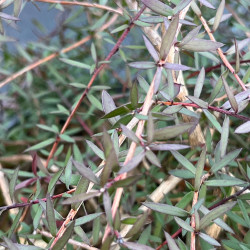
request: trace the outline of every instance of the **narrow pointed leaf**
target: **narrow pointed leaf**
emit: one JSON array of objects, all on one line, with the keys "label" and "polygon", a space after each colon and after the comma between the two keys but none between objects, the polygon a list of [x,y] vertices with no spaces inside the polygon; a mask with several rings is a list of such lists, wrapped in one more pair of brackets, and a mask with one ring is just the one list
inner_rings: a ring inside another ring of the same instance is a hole
[{"label": "narrow pointed leaf", "polygon": [[100,196],[101,193],[98,191],[95,192],[83,193],[75,195],[67,199],[62,202],[63,205],[72,204],[78,202],[82,202],[95,197]]},{"label": "narrow pointed leaf", "polygon": [[179,13],[181,11],[186,7],[188,6],[188,4],[193,0],[182,0],[181,2],[177,4],[177,6],[173,9],[174,13],[175,14]]},{"label": "narrow pointed leaf", "polygon": [[196,170],[195,166],[186,158],[178,152],[176,151],[171,151],[171,152],[176,159],[181,165],[194,174],[195,174]]},{"label": "narrow pointed leaf", "polygon": [[15,17],[18,17],[19,16],[22,9],[23,0],[15,0],[14,3],[14,8],[13,12]]},{"label": "narrow pointed leaf", "polygon": [[10,197],[12,201],[14,201],[15,193],[15,188],[17,184],[18,175],[19,171],[19,167],[17,167],[14,172],[11,178],[9,188]]},{"label": "narrow pointed leaf", "polygon": [[147,212],[145,213],[137,219],[133,226],[132,227],[128,232],[125,237],[128,238],[140,232],[143,227],[144,226],[148,216]]},{"label": "narrow pointed leaf", "polygon": [[75,227],[80,226],[89,222],[97,218],[104,213],[100,212],[98,213],[88,214],[88,215],[78,218],[75,220]]},{"label": "narrow pointed leaf", "polygon": [[72,234],[74,230],[75,221],[73,221],[67,228],[63,235],[60,238],[53,247],[52,250],[59,250],[63,249],[65,245],[66,245],[68,241],[71,237]]},{"label": "narrow pointed leaf", "polygon": [[235,133],[240,134],[245,133],[249,133],[250,131],[250,121],[248,121],[238,127],[236,128]]},{"label": "narrow pointed leaf", "polygon": [[190,232],[193,232],[194,230],[192,227],[183,220],[177,217],[174,217],[174,218],[176,222],[181,228]]},{"label": "narrow pointed leaf", "polygon": [[218,218],[236,205],[237,202],[229,202],[227,203],[215,208],[208,213],[201,219],[200,224],[200,229],[204,229],[205,228],[214,220]]},{"label": "narrow pointed leaf", "polygon": [[128,63],[129,66],[134,68],[141,69],[149,69],[157,67],[155,66],[157,65],[153,62],[147,61],[141,61],[137,62],[134,62]]},{"label": "narrow pointed leaf", "polygon": [[[247,39],[244,39],[240,41],[236,42],[238,43],[238,50],[241,51],[244,47],[248,45],[250,41],[250,38],[245,38]],[[228,55],[234,54],[235,52],[235,45],[232,45],[225,53]]]},{"label": "narrow pointed leaf", "polygon": [[161,164],[157,157],[151,150],[147,150],[146,153],[146,158],[154,165],[161,168]]},{"label": "narrow pointed leaf", "polygon": [[212,166],[211,171],[215,173],[216,172],[221,169],[227,165],[237,157],[241,151],[241,149],[236,149],[238,150],[235,150],[231,152],[224,156],[221,160],[217,162]]},{"label": "narrow pointed leaf", "polygon": [[235,73],[239,73],[240,69],[240,56],[239,52],[238,45],[237,41],[235,39],[235,55],[236,53],[235,57],[236,55],[235,66]]},{"label": "narrow pointed leaf", "polygon": [[93,151],[93,152],[103,160],[105,160],[105,157],[103,151],[96,146],[95,144],[90,141],[86,140],[86,142],[88,145]]},{"label": "narrow pointed leaf", "polygon": [[154,134],[154,123],[153,119],[152,114],[153,113],[149,112],[147,126],[147,137],[149,145],[153,140]]},{"label": "narrow pointed leaf", "polygon": [[198,161],[197,164],[195,175],[195,190],[198,191],[199,189],[201,184],[201,180],[204,167],[206,158],[206,147],[204,147],[202,151]]},{"label": "narrow pointed leaf", "polygon": [[218,7],[214,21],[213,27],[212,30],[215,31],[216,31],[221,21],[222,16],[224,11],[225,5],[225,0],[222,0],[220,3],[219,7]]},{"label": "narrow pointed leaf", "polygon": [[0,18],[6,19],[7,20],[16,21],[20,21],[20,19],[14,16],[12,16],[3,12],[0,12]]},{"label": "narrow pointed leaf", "polygon": [[196,38],[183,45],[179,44],[178,43],[178,47],[179,47],[186,50],[197,52],[210,51],[214,51],[223,46],[225,44],[223,44],[219,42],[209,41],[211,40],[198,39]]},{"label": "narrow pointed leaf", "polygon": [[130,98],[132,107],[135,108],[137,107],[138,103],[138,91],[137,84],[135,83],[133,83],[130,93]]},{"label": "narrow pointed leaf", "polygon": [[130,130],[125,126],[121,124],[122,133],[127,137],[133,141],[137,143],[140,143],[140,140],[139,139],[134,132]]},{"label": "narrow pointed leaf", "polygon": [[231,106],[235,112],[236,114],[238,111],[238,104],[231,90],[228,85],[226,80],[225,80],[223,76],[222,75],[222,80],[227,94],[229,101],[231,105]]},{"label": "narrow pointed leaf", "polygon": [[179,15],[178,15],[174,17],[167,30],[166,31],[162,40],[162,42],[160,50],[160,59],[164,61],[166,59],[172,45],[175,38],[175,37],[179,22]]},{"label": "narrow pointed leaf", "polygon": [[204,84],[205,76],[205,70],[203,66],[197,78],[195,87],[194,92],[194,97],[199,98]]},{"label": "narrow pointed leaf", "polygon": [[35,151],[39,149],[43,148],[55,142],[55,139],[54,138],[50,138],[46,140],[31,147],[24,151],[26,152],[31,151]]},{"label": "narrow pointed leaf", "polygon": [[[209,103],[213,102],[216,97],[219,93],[223,85],[222,79],[220,76],[216,83],[215,87],[213,89],[211,94],[209,98],[209,102],[208,100]],[[226,70],[223,74],[226,78],[226,76],[228,73]]]},{"label": "narrow pointed leaf", "polygon": [[200,237],[207,242],[212,245],[217,246],[221,246],[220,243],[213,238],[206,234],[200,232],[199,234],[199,238]]},{"label": "narrow pointed leaf", "polygon": [[197,27],[190,31],[182,40],[178,45],[178,47],[181,47],[185,44],[189,42],[194,39],[195,39],[195,38],[198,34],[201,28],[201,25]]},{"label": "narrow pointed leaf", "polygon": [[159,61],[159,57],[158,53],[154,47],[151,43],[147,38],[147,37],[143,35],[144,42],[146,46],[148,51],[156,63],[157,62]]},{"label": "narrow pointed leaf", "polygon": [[60,169],[57,173],[54,174],[50,181],[48,187],[48,191],[46,192],[50,193],[54,187],[61,176],[64,170],[64,168]]},{"label": "narrow pointed leaf", "polygon": [[169,249],[170,250],[180,250],[180,249],[177,245],[175,241],[168,233],[164,231],[165,236]]},{"label": "narrow pointed leaf", "polygon": [[188,99],[199,106],[200,108],[207,109],[208,107],[208,103],[194,96],[187,96]]},{"label": "narrow pointed leaf", "polygon": [[[230,14],[226,14],[222,15],[221,21],[219,22],[222,22],[228,19],[233,15],[229,13]],[[214,23],[215,18],[211,18],[208,22],[209,25],[213,25]]]},{"label": "narrow pointed leaf", "polygon": [[135,156],[123,166],[122,167],[120,171],[117,173],[120,174],[131,171],[133,169],[138,166],[140,162],[141,162],[145,155],[145,153],[143,150],[142,152]]},{"label": "narrow pointed leaf", "polygon": [[55,216],[53,204],[51,198],[49,194],[47,194],[46,199],[46,217],[48,224],[49,230],[53,237],[54,236],[55,238],[57,231],[57,229]]},{"label": "narrow pointed leaf", "polygon": [[121,244],[131,250],[140,250],[138,249],[143,250],[153,250],[155,249],[146,245],[141,244],[133,242],[124,242]]},{"label": "narrow pointed leaf", "polygon": [[[111,96],[105,91],[103,91],[102,94],[102,103],[103,109],[105,113],[106,114],[107,114],[116,109],[115,103],[114,102]],[[117,117],[113,117],[109,119],[110,122],[113,126],[120,118],[118,115]]]},{"label": "narrow pointed leaf", "polygon": [[246,184],[246,182],[242,180],[235,178],[233,180],[231,179],[228,180],[220,179],[209,180],[205,181],[206,186],[217,187],[219,187],[217,186],[223,187],[238,186]]},{"label": "narrow pointed leaf", "polygon": [[80,174],[90,181],[98,185],[100,184],[100,180],[93,172],[90,168],[88,168],[82,163],[77,162],[73,160],[73,163],[75,167],[76,167]]},{"label": "narrow pointed leaf", "polygon": [[104,191],[103,198],[103,202],[104,208],[106,215],[109,226],[112,227],[113,223],[111,208],[111,199],[107,191],[105,193]]},{"label": "narrow pointed leaf", "polygon": [[65,58],[60,58],[60,62],[61,61],[69,65],[80,68],[90,70],[91,68],[91,66],[87,64],[73,60]]},{"label": "narrow pointed leaf", "polygon": [[180,208],[173,206],[165,204],[160,203],[148,202],[144,202],[143,205],[149,208],[154,211],[160,212],[166,214],[180,217],[184,217],[188,215],[188,212]]},{"label": "narrow pointed leaf", "polygon": [[225,156],[228,143],[229,127],[229,117],[227,116],[226,115],[223,123],[221,136],[220,147],[221,158],[223,158]]},{"label": "narrow pointed leaf", "polygon": [[209,8],[214,9],[216,8],[208,1],[206,0],[199,0],[200,3]]},{"label": "narrow pointed leaf", "polygon": [[190,67],[184,65],[178,64],[168,63],[166,63],[162,66],[164,66],[164,68],[177,71],[181,71],[190,70]]},{"label": "narrow pointed leaf", "polygon": [[19,248],[14,244],[16,243],[14,243],[8,238],[3,236],[3,240],[4,240],[7,246],[7,249],[15,250],[19,250]]},{"label": "narrow pointed leaf", "polygon": [[149,146],[151,150],[159,151],[163,151],[174,150],[174,151],[190,148],[190,146],[189,145],[173,144],[152,144]]},{"label": "narrow pointed leaf", "polygon": [[156,13],[161,15],[169,17],[167,16],[171,15],[169,16],[173,15],[173,10],[167,5],[163,3],[158,0],[142,0],[142,3],[146,5],[149,8]]},{"label": "narrow pointed leaf", "polygon": [[134,176],[130,176],[126,178],[115,182],[112,186],[113,188],[124,187],[128,187],[132,185],[138,181],[142,176],[140,175],[132,175]]},{"label": "narrow pointed leaf", "polygon": [[222,131],[221,125],[220,125],[214,115],[211,114],[208,110],[204,109],[203,111],[206,116],[208,119],[217,130],[221,133]]},{"label": "narrow pointed leaf", "polygon": [[194,123],[185,123],[177,125],[173,126],[170,126],[163,128],[155,130],[154,137],[155,140],[166,140],[172,138],[174,138],[179,135],[184,133],[190,129],[194,126]]},{"label": "narrow pointed leaf", "polygon": [[14,221],[12,223],[10,228],[8,232],[8,238],[12,238],[14,232],[17,230],[20,223],[20,220],[23,214],[23,212],[24,208],[21,208],[15,216]]},{"label": "narrow pointed leaf", "polygon": [[157,93],[161,82],[162,71],[162,67],[158,67],[155,75],[154,82],[154,94]]}]

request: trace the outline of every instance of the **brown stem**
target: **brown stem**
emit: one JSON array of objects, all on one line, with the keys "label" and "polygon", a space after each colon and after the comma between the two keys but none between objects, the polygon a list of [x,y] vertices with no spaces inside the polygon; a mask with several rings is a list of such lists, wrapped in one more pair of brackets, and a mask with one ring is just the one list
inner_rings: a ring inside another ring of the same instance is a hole
[{"label": "brown stem", "polygon": [[[196,237],[195,230],[196,226],[195,221],[195,215],[193,212],[191,219],[191,225],[194,231],[191,234],[191,239],[190,248],[191,250],[195,250],[196,249],[195,247],[195,243]],[[197,191],[195,191],[193,198],[192,207],[194,207],[198,200],[198,198],[199,192]]]},{"label": "brown stem", "polygon": [[[234,76],[237,81],[245,92],[247,89],[246,87],[238,75],[235,71],[231,64],[229,62],[226,57],[223,53],[223,51],[219,48],[218,47],[217,51],[221,59],[225,65],[230,71]],[[216,42],[216,41],[211,30],[210,29],[206,21],[203,16],[199,16],[200,19],[205,29],[209,36],[212,41]]]}]

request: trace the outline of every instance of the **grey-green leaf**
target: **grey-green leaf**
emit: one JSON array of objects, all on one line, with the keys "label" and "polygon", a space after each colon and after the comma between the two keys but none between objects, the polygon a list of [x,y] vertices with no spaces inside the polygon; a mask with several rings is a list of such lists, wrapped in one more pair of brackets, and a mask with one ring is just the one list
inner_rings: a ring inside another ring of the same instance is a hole
[{"label": "grey-green leaf", "polygon": [[174,217],[175,220],[177,224],[181,227],[183,227],[181,228],[190,232],[193,232],[194,230],[192,227],[183,220],[177,217]]},{"label": "grey-green leaf", "polygon": [[127,137],[133,141],[137,143],[141,142],[140,141],[139,139],[133,131],[128,129],[125,125],[121,124],[122,133]]},{"label": "grey-green leaf", "polygon": [[208,110],[204,109],[203,112],[204,112],[206,116],[215,128],[216,128],[221,134],[222,130],[221,126],[217,120],[214,115],[211,114]]},{"label": "grey-green leaf", "polygon": [[165,204],[160,203],[148,202],[144,202],[143,205],[151,209],[152,210],[166,214],[180,217],[184,217],[188,215],[188,212],[180,208],[173,206]]},{"label": "grey-green leaf", "polygon": [[73,221],[67,228],[63,235],[60,238],[53,247],[52,250],[59,250],[63,249],[65,245],[66,245],[72,234],[74,229],[75,221]]},{"label": "grey-green leaf", "polygon": [[225,80],[223,76],[222,75],[222,80],[227,94],[229,101],[231,105],[231,106],[235,112],[236,114],[238,111],[238,104],[231,90],[228,85],[226,80]]},{"label": "grey-green leaf", "polygon": [[172,235],[170,235],[166,232],[164,230],[165,238],[166,238],[169,249],[170,250],[180,250],[175,241],[171,236]]},{"label": "grey-green leaf", "polygon": [[105,160],[105,157],[103,151],[96,146],[95,144],[90,141],[86,140],[86,142],[88,145],[93,151],[93,152],[103,160]]},{"label": "grey-green leaf", "polygon": [[155,62],[145,61],[137,61],[139,62],[134,62],[128,63],[129,66],[134,68],[141,69],[148,69],[155,68],[156,66]]},{"label": "grey-green leaf", "polygon": [[158,167],[161,167],[161,164],[159,160],[155,154],[150,150],[147,150],[146,152],[146,156],[149,161],[154,165]]},{"label": "grey-green leaf", "polygon": [[69,198],[61,203],[65,205],[70,204],[78,202],[82,202],[91,198],[95,197],[100,196],[101,193],[98,191],[94,192],[86,193],[83,193],[75,195],[74,196]]},{"label": "grey-green leaf", "polygon": [[143,227],[144,226],[148,216],[147,212],[145,213],[137,219],[133,226],[132,227],[128,232],[125,237],[128,238],[138,233]]},{"label": "grey-green leaf", "polygon": [[220,161],[216,162],[214,162],[216,163],[212,166],[211,171],[215,173],[216,172],[224,167],[232,161],[238,156],[241,151],[241,149],[237,149],[233,151],[232,151],[223,157]]},{"label": "grey-green leaf", "polygon": [[198,160],[195,174],[195,190],[198,191],[200,187],[201,183],[201,180],[204,167],[206,158],[206,148],[205,145]]},{"label": "grey-green leaf", "polygon": [[136,83],[133,83],[132,86],[130,93],[130,98],[132,107],[135,108],[137,107],[138,103],[138,88]]},{"label": "grey-green leaf", "polygon": [[175,150],[180,150],[189,148],[190,147],[189,145],[173,144],[152,144],[149,146],[151,150],[162,151],[173,150],[177,151]]},{"label": "grey-green leaf", "polygon": [[82,163],[77,162],[73,160],[73,163],[75,167],[76,167],[80,174],[90,181],[98,185],[100,184],[100,180],[93,172],[90,168],[88,168]]},{"label": "grey-green leaf", "polygon": [[249,133],[250,131],[250,121],[248,121],[238,127],[236,128],[235,133],[240,134],[245,133]]},{"label": "grey-green leaf", "polygon": [[188,99],[199,106],[200,108],[207,109],[208,107],[208,103],[194,96],[187,96]]},{"label": "grey-green leaf", "polygon": [[43,148],[55,142],[55,139],[54,138],[50,138],[46,140],[35,145],[31,147],[26,150],[25,151],[25,152],[30,151],[35,151],[39,149]]},{"label": "grey-green leaf", "polygon": [[53,204],[51,198],[49,194],[47,194],[46,199],[46,217],[48,224],[49,230],[53,237],[54,236],[55,238],[57,231],[57,229],[55,216]]},{"label": "grey-green leaf", "polygon": [[228,203],[221,205],[220,206],[213,209],[202,218],[200,222],[200,229],[203,229],[207,227],[211,222],[227,212],[229,210],[234,207],[237,202],[228,202]]},{"label": "grey-green leaf", "polygon": [[165,61],[172,45],[176,35],[177,27],[178,29],[179,19],[179,15],[178,15],[174,17],[163,37],[161,46],[160,51],[160,59],[164,61]]},{"label": "grey-green leaf", "polygon": [[88,214],[88,215],[78,218],[75,220],[75,227],[80,226],[89,222],[97,218],[104,213],[100,212],[98,213]]},{"label": "grey-green leaf", "polygon": [[181,47],[189,42],[194,39],[195,39],[195,38],[198,34],[201,28],[201,25],[197,27],[190,31],[182,40],[178,45],[180,47]]},{"label": "grey-green leaf", "polygon": [[225,5],[225,0],[222,0],[217,10],[216,15],[214,20],[213,29],[212,27],[213,32],[216,31],[219,25],[224,11]]},{"label": "grey-green leaf", "polygon": [[158,53],[154,47],[151,43],[147,38],[147,37],[143,35],[144,42],[148,50],[148,51],[156,63],[157,62],[159,61],[159,57]]},{"label": "grey-green leaf", "polygon": [[227,116],[226,115],[223,123],[221,136],[220,147],[221,158],[223,158],[225,156],[228,143],[229,127],[229,117]]},{"label": "grey-green leaf", "polygon": [[54,174],[50,181],[48,187],[48,191],[46,192],[50,193],[56,184],[57,180],[58,181],[64,170],[64,168],[63,168],[59,170],[58,171],[58,172]]},{"label": "grey-green leaf", "polygon": [[10,181],[9,189],[11,200],[14,201],[15,193],[15,187],[17,183],[19,168],[20,167],[17,167],[14,172]]},{"label": "grey-green leaf", "polygon": [[188,170],[194,174],[195,174],[196,170],[196,169],[192,163],[185,157],[178,152],[176,151],[171,151],[171,152],[178,162],[182,165]]},{"label": "grey-green leaf", "polygon": [[200,232],[199,234],[199,238],[200,237],[207,242],[212,245],[217,246],[221,246],[220,243],[213,238],[206,234]]},{"label": "grey-green leaf", "polygon": [[181,124],[173,126],[169,126],[164,128],[156,129],[154,133],[154,139],[157,140],[168,140],[168,139],[177,137],[179,135],[184,133],[192,128],[195,124],[193,123],[184,123],[182,124]]},{"label": "grey-green leaf", "polygon": [[199,98],[204,84],[205,76],[205,70],[203,66],[197,78],[195,87],[194,92],[194,97]]},{"label": "grey-green leaf", "polygon": [[173,15],[174,11],[167,5],[163,3],[158,0],[142,0],[143,5],[144,4],[149,8],[156,13],[157,13],[161,15],[169,17],[167,16],[171,15],[169,16]]}]

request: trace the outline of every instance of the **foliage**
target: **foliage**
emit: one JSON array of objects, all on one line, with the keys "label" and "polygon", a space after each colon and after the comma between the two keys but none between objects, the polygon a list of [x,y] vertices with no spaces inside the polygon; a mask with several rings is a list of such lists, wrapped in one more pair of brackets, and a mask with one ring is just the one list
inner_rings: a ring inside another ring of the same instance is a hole
[{"label": "foliage", "polygon": [[[0,94],[1,111],[0,138],[2,142],[0,146],[1,187],[3,195],[1,216],[5,219],[0,231],[1,245],[11,249],[128,249],[208,249],[221,246],[225,249],[249,249],[250,220],[249,215],[250,186],[249,149],[249,75],[249,23],[244,19],[250,6],[247,1],[170,0],[112,1],[101,0],[94,3],[72,1],[34,0],[30,2],[9,0],[1,1],[0,24],[2,55]],[[37,4],[37,2],[59,10],[63,15],[59,26],[44,40],[21,47],[16,41],[16,54],[11,53],[6,45],[14,40],[6,35],[6,29],[2,22],[15,27],[25,14],[25,4]],[[7,6],[13,7],[13,14],[6,14]],[[78,25],[82,18],[86,19],[87,25]]]}]

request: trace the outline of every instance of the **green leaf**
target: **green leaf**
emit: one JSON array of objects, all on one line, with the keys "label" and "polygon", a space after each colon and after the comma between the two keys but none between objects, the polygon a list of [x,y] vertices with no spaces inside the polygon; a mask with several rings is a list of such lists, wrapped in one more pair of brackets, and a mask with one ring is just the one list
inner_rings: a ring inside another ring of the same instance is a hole
[{"label": "green leaf", "polygon": [[149,85],[147,81],[140,75],[139,76],[138,74],[137,79],[141,88],[143,89],[145,93],[147,93],[149,89]]},{"label": "green leaf", "polygon": [[187,96],[188,99],[192,102],[196,104],[201,108],[206,109],[208,108],[208,103],[203,101],[203,100],[200,99],[194,96]]},{"label": "green leaf", "polygon": [[175,241],[171,236],[172,235],[170,235],[166,232],[164,231],[165,236],[169,249],[170,250],[180,250]]},{"label": "green leaf", "polygon": [[217,246],[221,246],[220,243],[213,238],[206,234],[200,232],[199,234],[199,238],[200,237],[207,242],[212,245]]},{"label": "green leaf", "polygon": [[113,34],[119,32],[126,29],[127,27],[128,29],[128,25],[126,24],[124,24],[116,28],[109,33]]},{"label": "green leaf", "polygon": [[178,3],[176,7],[173,9],[174,13],[175,14],[179,13],[181,11],[186,7],[187,7],[192,0],[182,0],[182,1]]},{"label": "green leaf", "polygon": [[97,55],[95,45],[92,41],[91,46],[91,55],[95,63],[97,63]]},{"label": "green leaf", "polygon": [[205,228],[214,220],[218,218],[222,215],[226,213],[227,211],[232,209],[236,204],[236,202],[228,202],[228,203],[221,205],[220,206],[213,209],[202,218],[200,222],[200,229],[204,229]]},{"label": "green leaf", "polygon": [[203,66],[197,78],[195,87],[194,92],[194,97],[199,98],[204,84],[205,76],[205,70]]},{"label": "green leaf", "polygon": [[58,181],[62,174],[64,170],[64,168],[61,168],[63,169],[57,170],[59,171],[55,173],[51,179],[48,186],[48,191],[46,192],[50,193],[56,184],[57,180]]},{"label": "green leaf", "polygon": [[55,142],[55,139],[51,138],[49,139],[48,139],[31,147],[25,150],[25,152],[38,150],[47,146]]},{"label": "green leaf", "polygon": [[57,127],[55,126],[49,126],[41,124],[38,124],[35,126],[39,127],[39,128],[44,130],[47,131],[54,133],[57,133],[55,134],[59,133],[59,131]]},{"label": "green leaf", "polygon": [[112,227],[113,223],[111,208],[111,199],[108,192],[107,191],[103,193],[103,202],[105,213],[106,213],[107,221],[110,227]]},{"label": "green leaf", "polygon": [[221,136],[220,147],[221,158],[223,158],[225,156],[228,143],[229,127],[229,117],[227,116],[226,115],[223,123]]},{"label": "green leaf", "polygon": [[159,57],[158,53],[154,47],[151,43],[146,37],[146,36],[143,35],[144,42],[146,46],[148,51],[156,63],[157,62],[159,61]]},{"label": "green leaf", "polygon": [[[102,94],[102,103],[103,109],[105,113],[106,114],[107,114],[116,109],[115,103],[114,102],[111,96],[105,91],[103,91]],[[114,117],[109,119],[110,123],[113,125],[120,119],[119,115],[118,117]]]},{"label": "green leaf", "polygon": [[149,208],[154,211],[166,214],[180,217],[184,217],[188,215],[188,212],[180,208],[173,206],[165,204],[159,203],[149,202],[145,202],[141,205],[143,205]]},{"label": "green leaf", "polygon": [[159,160],[155,154],[150,150],[147,150],[146,153],[146,158],[154,165],[160,168],[161,168],[161,164]]},{"label": "green leaf", "polygon": [[227,82],[223,76],[222,75],[222,80],[227,94],[229,101],[231,105],[231,106],[235,112],[236,114],[238,111],[238,104],[232,92],[227,83]]},{"label": "green leaf", "polygon": [[63,201],[62,204],[65,205],[74,203],[78,202],[82,202],[92,198],[100,196],[101,193],[98,191],[94,191],[96,192],[83,193],[75,195]]},{"label": "green leaf", "polygon": [[192,173],[195,174],[196,170],[196,169],[192,163],[185,157],[178,152],[176,151],[171,151],[171,152],[178,162],[184,167]]},{"label": "green leaf", "polygon": [[198,34],[201,28],[201,25],[197,27],[190,31],[182,40],[182,41],[177,45],[181,47],[182,46],[193,40]]},{"label": "green leaf", "polygon": [[177,125],[173,126],[170,126],[163,128],[155,130],[154,135],[154,139],[157,140],[166,140],[177,137],[179,135],[180,135],[189,130],[196,124],[193,123],[185,123]]},{"label": "green leaf", "polygon": [[60,134],[59,136],[63,141],[71,143],[75,143],[75,140],[71,137],[68,135],[64,134]]},{"label": "green leaf", "polygon": [[80,174],[90,181],[98,185],[100,185],[100,180],[93,172],[90,168],[88,168],[82,163],[77,162],[73,160],[73,163],[75,167],[76,167]]},{"label": "green leaf", "polygon": [[130,93],[130,98],[132,107],[135,108],[138,106],[138,91],[137,84],[135,83],[133,83],[132,86]]},{"label": "green leaf", "polygon": [[23,214],[23,210],[25,209],[21,208],[15,216],[14,221],[12,223],[10,228],[8,232],[8,238],[12,238],[14,232],[17,228],[20,222],[20,219]]},{"label": "green leaf", "polygon": [[241,211],[244,219],[245,221],[248,225],[249,228],[250,226],[250,219],[248,211],[249,206],[248,202],[246,206],[243,201],[238,199],[237,201]]},{"label": "green leaf", "polygon": [[147,126],[147,134],[148,144],[149,144],[153,141],[154,133],[154,123],[153,119],[152,114],[153,113],[149,112]]},{"label": "green leaf", "polygon": [[161,46],[160,51],[160,59],[164,61],[165,61],[167,57],[174,40],[176,35],[177,27],[178,29],[179,19],[179,15],[176,15],[173,19],[165,33],[163,37]]},{"label": "green leaf", "polygon": [[139,144],[140,142],[140,140],[139,139],[133,131],[128,129],[127,127],[122,124],[121,125],[122,133],[131,140],[134,141],[134,142]]},{"label": "green leaf", "polygon": [[210,40],[198,39],[194,39],[183,45],[179,44],[176,45],[182,49],[183,49],[196,52],[209,51],[214,51],[223,46],[224,46],[224,44],[219,42],[215,42]]},{"label": "green leaf", "polygon": [[100,212],[99,213],[95,213],[84,216],[76,219],[75,222],[75,227],[80,226],[89,222],[95,219],[104,213]]},{"label": "green leaf", "polygon": [[209,112],[208,110],[204,109],[203,112],[204,112],[206,116],[215,128],[221,133],[222,131],[221,125],[220,125],[214,115]]},{"label": "green leaf", "polygon": [[246,182],[242,180],[235,178],[232,180],[226,180],[224,179],[220,180],[222,179],[209,180],[205,181],[205,184],[208,186],[216,186],[214,187],[218,186],[223,187],[231,186],[242,185],[246,184]]},{"label": "green leaf", "polygon": [[134,62],[128,63],[129,66],[137,69],[151,69],[156,67],[156,66],[155,62],[145,61],[137,61],[139,62]]},{"label": "green leaf", "polygon": [[145,213],[139,217],[136,221],[134,225],[132,227],[128,232],[125,237],[127,238],[131,237],[136,234],[139,233],[145,224],[147,219],[148,215],[149,214]]},{"label": "green leaf", "polygon": [[200,187],[201,183],[202,173],[203,175],[203,170],[205,165],[206,155],[206,148],[205,145],[198,160],[195,174],[195,190],[198,191]]},{"label": "green leaf", "polygon": [[222,16],[224,11],[225,5],[225,0],[222,0],[217,10],[216,15],[214,20],[213,29],[212,27],[213,32],[216,31],[219,26],[219,25],[221,21]]},{"label": "green leaf", "polygon": [[236,56],[235,63],[235,73],[239,73],[240,69],[240,55],[238,47],[238,44],[236,40],[235,41],[235,58]]},{"label": "green leaf", "polygon": [[174,13],[174,11],[167,5],[163,3],[158,0],[142,0],[143,5],[144,4],[153,11],[158,14],[165,16],[172,16]]},{"label": "green leaf", "polygon": [[49,230],[52,235],[53,236],[55,237],[57,233],[57,229],[55,216],[53,204],[51,199],[50,194],[47,194],[46,197],[46,217],[48,224]]},{"label": "green leaf", "polygon": [[19,167],[17,167],[14,172],[11,178],[9,186],[9,191],[11,200],[14,202],[15,194],[15,188],[17,184],[19,169]]},{"label": "green leaf", "polygon": [[215,173],[216,172],[221,169],[227,165],[237,157],[241,151],[241,149],[237,149],[237,150],[232,151],[223,157],[220,161],[216,162],[214,162],[216,163],[212,166],[211,171]]},{"label": "green leaf", "polygon": [[140,175],[132,175],[134,176],[130,176],[124,179],[119,180],[115,182],[112,186],[114,188],[124,187],[128,187],[132,185],[138,181],[142,176]]},{"label": "green leaf", "polygon": [[190,232],[193,232],[194,230],[192,227],[183,220],[177,217],[174,217],[174,218],[176,222],[181,228]]},{"label": "green leaf", "polygon": [[69,239],[70,239],[73,232],[74,231],[75,221],[74,221],[69,224],[69,225],[66,229],[64,233],[56,243],[53,247],[52,250],[59,250],[63,249],[66,244],[67,244]]},{"label": "green leaf", "polygon": [[13,12],[15,17],[18,17],[22,9],[23,0],[15,0],[14,3],[14,8]]},{"label": "green leaf", "polygon": [[235,133],[238,134],[249,133],[250,131],[250,121],[248,121],[238,127],[236,128]]},{"label": "green leaf", "polygon": [[90,94],[88,94],[87,97],[91,104],[97,108],[98,109],[102,111],[103,109],[102,110],[102,105],[98,99],[94,96]]},{"label": "green leaf", "polygon": [[96,146],[95,144],[90,141],[86,140],[86,142],[88,145],[93,151],[93,152],[103,160],[105,160],[105,157],[103,151]]},{"label": "green leaf", "polygon": [[131,171],[133,169],[138,166],[144,157],[145,156],[145,152],[143,151],[141,152],[135,156],[123,166],[122,167],[118,173],[119,174],[123,174],[123,173]]},{"label": "green leaf", "polygon": [[90,70],[91,66],[87,64],[83,63],[73,60],[72,60],[65,58],[60,58],[60,62],[61,61],[72,66],[84,69]]}]

